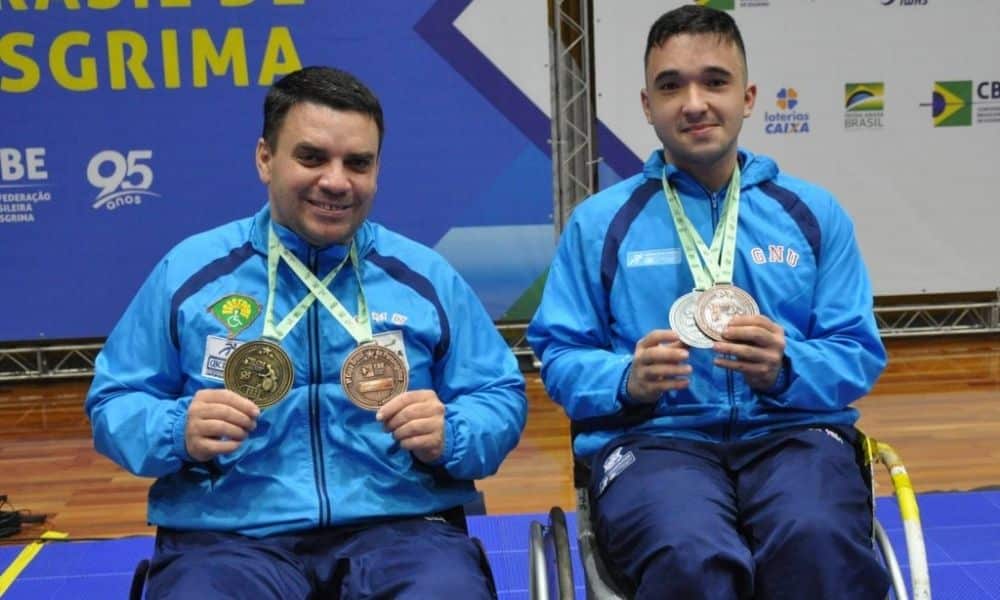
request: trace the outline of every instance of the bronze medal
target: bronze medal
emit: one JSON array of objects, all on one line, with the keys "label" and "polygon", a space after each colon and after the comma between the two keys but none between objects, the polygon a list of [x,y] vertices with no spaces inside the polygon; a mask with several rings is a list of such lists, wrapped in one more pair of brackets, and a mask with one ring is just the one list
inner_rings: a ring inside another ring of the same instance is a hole
[{"label": "bronze medal", "polygon": [[341,382],[347,396],[354,404],[363,409],[375,411],[394,397],[408,389],[408,372],[401,358],[393,351],[374,343],[364,343],[349,354],[341,369]]},{"label": "bronze medal", "polygon": [[751,316],[759,314],[759,309],[756,303],[748,293],[733,285],[716,285],[703,292],[698,299],[695,309],[695,321],[699,329],[708,337],[714,340],[723,340],[722,333],[735,316]]},{"label": "bronze medal", "polygon": [[291,388],[294,377],[294,369],[287,354],[279,344],[264,339],[244,343],[230,355],[225,364],[224,377],[225,388],[249,399],[262,409],[269,407],[282,400]]}]

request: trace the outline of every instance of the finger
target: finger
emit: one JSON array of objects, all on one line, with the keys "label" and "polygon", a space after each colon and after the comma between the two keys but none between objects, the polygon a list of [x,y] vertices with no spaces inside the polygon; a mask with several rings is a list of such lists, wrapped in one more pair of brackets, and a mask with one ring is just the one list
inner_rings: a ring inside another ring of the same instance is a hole
[{"label": "finger", "polygon": [[665,378],[682,377],[686,377],[691,374],[693,368],[689,365],[671,364],[664,364],[660,365],[652,365],[636,371],[635,375],[640,381],[647,382],[659,381]]},{"label": "finger", "polygon": [[383,422],[384,426],[387,431],[394,431],[407,424],[414,421],[431,418],[439,418],[443,423],[444,407],[438,400],[429,398],[421,402],[412,404],[404,408],[398,412],[391,418]]},{"label": "finger", "polygon": [[756,362],[720,357],[715,359],[714,364],[721,367],[741,372],[748,375],[762,375],[773,369],[769,363],[761,362]]},{"label": "finger", "polygon": [[677,333],[671,330],[660,329],[652,331],[637,342],[636,347],[636,354],[641,349],[651,348],[663,344],[669,344],[680,341]]},{"label": "finger", "polygon": [[251,417],[227,404],[221,403],[199,403],[201,404],[191,406],[189,410],[189,418],[197,420],[216,420],[230,423],[246,431],[252,431],[256,426],[256,419]]},{"label": "finger", "polygon": [[242,440],[247,437],[247,433],[244,429],[227,422],[218,420],[201,420],[192,424],[192,433],[194,437],[213,438],[217,439],[224,438],[238,440]]},{"label": "finger", "polygon": [[400,441],[400,446],[405,449],[414,452],[418,451],[439,449],[443,443],[439,435],[433,434],[427,434],[425,435],[411,437]]},{"label": "finger", "polygon": [[644,384],[648,392],[654,393],[658,396],[664,392],[685,389],[690,386],[690,380],[687,378],[672,377],[663,379],[658,381],[648,382]]},{"label": "finger", "polygon": [[244,414],[255,420],[260,415],[260,408],[250,400],[234,392],[224,389],[212,389],[210,390],[201,390],[195,394],[192,404],[198,401],[208,404],[217,404],[231,407],[235,410]]},{"label": "finger", "polygon": [[392,431],[392,435],[396,440],[401,442],[410,438],[428,435],[436,435],[440,436],[443,431],[443,420],[432,418],[414,420],[406,423]]},{"label": "finger", "polygon": [[427,402],[440,403],[440,401],[433,390],[410,390],[399,395],[394,398],[381,407],[376,414],[376,420],[382,422],[387,422],[393,419],[396,415],[405,410],[409,407]]}]

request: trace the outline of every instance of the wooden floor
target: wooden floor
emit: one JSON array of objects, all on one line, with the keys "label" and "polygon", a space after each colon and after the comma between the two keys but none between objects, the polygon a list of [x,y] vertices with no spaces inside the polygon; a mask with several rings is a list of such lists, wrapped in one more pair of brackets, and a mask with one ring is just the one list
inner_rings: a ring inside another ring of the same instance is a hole
[{"label": "wooden floor", "polygon": [[[860,425],[871,436],[892,444],[906,464],[917,491],[967,490],[1000,485],[1000,336],[889,341],[890,365],[870,395],[857,403],[863,415]],[[82,403],[89,381],[63,382],[44,384],[0,384],[0,491],[15,508],[48,515],[47,524],[27,527],[18,537],[3,539],[0,543],[33,539],[46,529],[68,532],[72,538],[110,537],[153,533],[145,523],[145,500],[150,481],[133,477],[93,451]],[[528,373],[530,408],[527,428],[521,442],[495,476],[478,484],[485,493],[490,514],[545,512],[551,505],[573,506],[567,424],[561,409],[548,400],[536,373]],[[891,488],[884,474],[880,477],[879,494],[889,494]]]}]

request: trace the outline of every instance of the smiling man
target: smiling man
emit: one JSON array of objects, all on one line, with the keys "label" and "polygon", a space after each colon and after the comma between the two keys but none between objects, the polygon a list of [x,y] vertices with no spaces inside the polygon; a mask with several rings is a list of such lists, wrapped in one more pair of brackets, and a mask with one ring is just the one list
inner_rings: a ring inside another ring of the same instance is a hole
[{"label": "smiling man", "polygon": [[870,390],[886,361],[874,319],[871,287],[848,217],[827,191],[781,172],[773,160],[737,146],[741,127],[755,105],[756,87],[749,82],[744,44],[736,24],[727,13],[690,4],[664,14],[650,27],[645,54],[645,85],[640,94],[642,110],[663,146],[651,154],[642,171],[578,205],[562,236],[528,339],[542,362],[542,377],[549,393],[577,423],[574,453],[590,463],[594,529],[613,567],[638,598],[883,599],[889,582],[871,547],[872,516],[870,493],[855,457],[857,411],[849,405]]},{"label": "smiling man", "polygon": [[493,474],[519,439],[526,417],[524,382],[514,357],[471,289],[437,253],[367,219],[375,194],[384,125],[381,105],[372,92],[353,76],[337,69],[310,67],[285,76],[270,89],[265,100],[263,133],[256,147],[256,164],[269,204],[252,216],[181,241],[155,268],[108,339],[96,363],[95,376],[86,404],[98,449],[134,474],[156,478],[149,495],[149,521],[159,527],[148,587],[148,598],[491,598],[496,594],[484,555],[466,533],[462,505],[476,498],[473,480]]}]

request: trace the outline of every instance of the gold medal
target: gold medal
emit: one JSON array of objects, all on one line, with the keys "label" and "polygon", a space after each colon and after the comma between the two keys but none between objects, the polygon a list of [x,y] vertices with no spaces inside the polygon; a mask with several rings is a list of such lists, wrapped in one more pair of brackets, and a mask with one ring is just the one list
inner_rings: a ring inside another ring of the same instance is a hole
[{"label": "gold medal", "polygon": [[735,316],[751,316],[759,314],[759,309],[756,303],[748,293],[734,285],[716,285],[703,292],[698,298],[694,313],[696,323],[701,332],[713,340],[723,340],[722,333]]},{"label": "gold medal", "polygon": [[341,382],[347,396],[353,403],[361,408],[374,411],[408,388],[408,372],[401,358],[393,351],[374,343],[364,343],[349,354],[341,369]]},{"label": "gold medal", "polygon": [[271,341],[257,340],[243,344],[230,355],[225,364],[224,377],[225,388],[249,399],[262,409],[272,406],[284,398],[290,389],[294,378],[294,369],[288,356],[281,346]]}]

